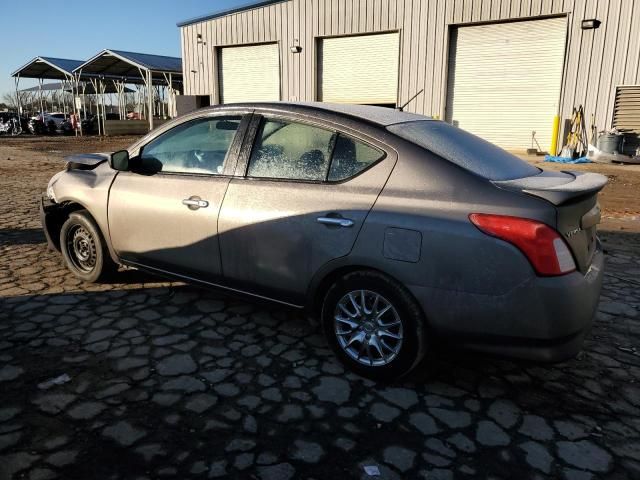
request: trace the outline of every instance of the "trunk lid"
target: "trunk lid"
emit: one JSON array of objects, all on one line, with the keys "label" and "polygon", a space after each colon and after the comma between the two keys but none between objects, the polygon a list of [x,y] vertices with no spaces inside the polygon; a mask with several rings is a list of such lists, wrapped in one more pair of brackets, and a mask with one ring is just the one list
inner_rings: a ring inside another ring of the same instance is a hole
[{"label": "trunk lid", "polygon": [[588,270],[597,247],[596,231],[601,218],[601,213],[596,194],[607,184],[607,177],[596,173],[567,171],[563,172],[543,171],[539,174],[534,176],[511,180],[492,182],[498,187],[513,191],[521,192],[547,200],[555,206],[557,223],[555,227],[570,247],[576,262],[577,269],[583,273]]}]

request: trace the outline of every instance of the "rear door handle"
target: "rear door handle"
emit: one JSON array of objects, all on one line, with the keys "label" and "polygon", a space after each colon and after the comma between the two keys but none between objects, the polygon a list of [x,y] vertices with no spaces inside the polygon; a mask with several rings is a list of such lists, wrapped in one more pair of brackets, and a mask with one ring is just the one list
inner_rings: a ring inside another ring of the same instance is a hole
[{"label": "rear door handle", "polygon": [[354,224],[353,220],[345,218],[327,217],[318,217],[316,222],[331,226],[336,226],[346,228],[351,228]]},{"label": "rear door handle", "polygon": [[182,199],[182,204],[186,206],[190,209],[192,210],[196,210],[200,208],[204,208],[208,207],[209,203],[208,201],[204,200],[203,201],[200,197],[194,196],[191,197],[187,199]]}]

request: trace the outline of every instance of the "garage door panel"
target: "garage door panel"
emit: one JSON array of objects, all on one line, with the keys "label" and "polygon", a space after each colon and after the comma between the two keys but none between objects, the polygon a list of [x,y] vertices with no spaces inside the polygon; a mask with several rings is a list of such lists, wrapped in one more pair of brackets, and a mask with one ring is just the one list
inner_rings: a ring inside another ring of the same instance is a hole
[{"label": "garage door panel", "polygon": [[460,27],[453,31],[451,40],[446,117],[448,121],[506,149],[521,150],[531,147],[532,130],[536,132],[536,139],[543,150],[548,150],[551,142],[553,119],[557,112],[560,97],[566,36],[566,18],[557,18]]},{"label": "garage door panel", "polygon": [[265,44],[233,47],[225,47],[220,49],[219,60],[220,98],[221,103],[228,103],[262,101],[280,101],[280,68],[278,43]]},{"label": "garage door panel", "polygon": [[399,49],[399,33],[378,34],[327,38],[320,40],[318,56],[318,100],[328,102],[367,104],[396,104],[397,96]]}]

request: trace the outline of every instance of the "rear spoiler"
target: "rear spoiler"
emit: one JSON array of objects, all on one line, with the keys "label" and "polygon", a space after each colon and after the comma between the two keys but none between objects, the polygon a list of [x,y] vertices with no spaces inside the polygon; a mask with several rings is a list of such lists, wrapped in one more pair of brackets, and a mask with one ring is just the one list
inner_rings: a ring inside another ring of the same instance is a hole
[{"label": "rear spoiler", "polygon": [[551,171],[542,171],[539,175],[510,180],[495,181],[491,182],[500,188],[507,190],[521,192],[542,198],[558,206],[568,202],[591,196],[603,189],[608,180],[606,176],[597,173],[570,171],[557,172]]}]

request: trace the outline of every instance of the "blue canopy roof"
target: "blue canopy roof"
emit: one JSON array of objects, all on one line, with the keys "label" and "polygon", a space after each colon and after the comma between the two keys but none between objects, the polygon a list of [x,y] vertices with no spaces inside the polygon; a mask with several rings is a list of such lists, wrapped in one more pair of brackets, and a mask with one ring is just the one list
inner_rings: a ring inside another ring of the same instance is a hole
[{"label": "blue canopy roof", "polygon": [[65,79],[72,74],[73,70],[83,63],[81,60],[63,59],[51,57],[47,57],[38,56],[11,74],[17,76],[28,78]]},{"label": "blue canopy roof", "polygon": [[174,73],[182,74],[182,58],[131,52],[117,50],[105,49],[75,68],[75,72],[82,71],[82,74],[93,74],[118,77],[140,77],[139,69],[151,70],[155,72]]},{"label": "blue canopy roof", "polygon": [[112,52],[141,65],[151,70],[182,73],[182,60],[178,57],[174,57],[158,55],[140,53],[115,50],[109,50]]}]

